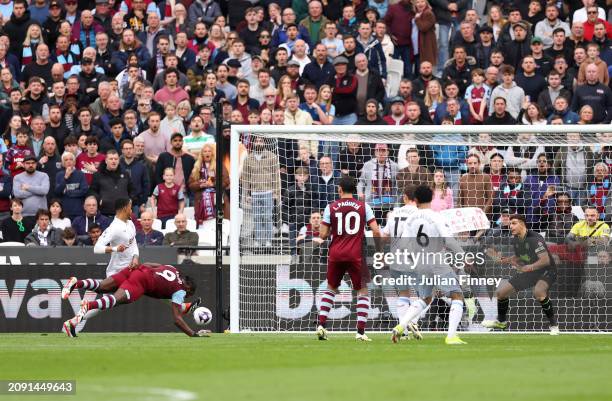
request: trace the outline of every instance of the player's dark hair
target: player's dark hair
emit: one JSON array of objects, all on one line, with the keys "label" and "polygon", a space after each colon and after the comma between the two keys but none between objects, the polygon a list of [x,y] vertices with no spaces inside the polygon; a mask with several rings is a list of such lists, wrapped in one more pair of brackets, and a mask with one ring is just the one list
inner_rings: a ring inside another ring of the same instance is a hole
[{"label": "player's dark hair", "polygon": [[414,198],[416,199],[417,203],[422,204],[429,203],[431,202],[433,197],[433,193],[432,189],[428,186],[424,185],[419,185],[414,191]]},{"label": "player's dark hair", "polygon": [[403,195],[407,197],[410,200],[415,200],[415,194],[416,186],[412,184],[409,184],[404,187]]},{"label": "player's dark hair", "polygon": [[525,224],[526,226],[526,221],[525,216],[518,214],[512,214],[509,219],[512,220],[519,220]]},{"label": "player's dark hair", "polygon": [[349,193],[354,194],[356,191],[356,185],[355,180],[351,177],[347,176],[343,176],[338,182],[338,185],[342,190],[345,193]]},{"label": "player's dark hair", "polygon": [[130,199],[128,198],[120,198],[115,201],[115,211],[117,212],[123,209],[130,204]]},{"label": "player's dark hair", "polygon": [[197,285],[195,281],[192,277],[188,276],[183,276],[185,277],[181,277],[183,281],[184,285],[189,287],[191,293],[195,293],[196,289],[197,289]]},{"label": "player's dark hair", "polygon": [[36,213],[35,218],[37,220],[42,216],[47,216],[51,221],[51,215],[50,211],[46,209],[41,208],[39,209],[38,209]]}]

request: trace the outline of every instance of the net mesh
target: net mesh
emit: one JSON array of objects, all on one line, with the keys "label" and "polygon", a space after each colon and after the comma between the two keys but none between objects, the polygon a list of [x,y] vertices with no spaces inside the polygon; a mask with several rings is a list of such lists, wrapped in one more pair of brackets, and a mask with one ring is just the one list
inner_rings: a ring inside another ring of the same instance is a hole
[{"label": "net mesh", "polygon": [[[479,207],[487,214],[491,228],[464,233],[458,236],[465,250],[494,251],[496,255],[512,256],[508,215],[515,213],[525,215],[529,229],[543,235],[557,264],[558,277],[550,292],[563,331],[611,331],[612,261],[608,247],[610,211],[610,168],[612,161],[612,133],[483,133],[479,132],[442,134],[397,132],[367,133],[372,127],[361,127],[365,133],[343,132],[341,127],[329,134],[298,133],[240,133],[240,180],[231,184],[239,187],[240,226],[239,307],[240,331],[309,331],[315,328],[319,301],[325,287],[329,241],[318,239],[320,219],[325,206],[337,198],[336,181],[343,175],[349,175],[358,181],[358,195],[371,206],[381,227],[385,225],[388,212],[401,205],[401,194],[404,186],[426,184],[434,189],[433,208],[439,211],[452,208]],[[462,288],[467,300],[461,330],[482,331],[481,321],[496,319],[495,285],[475,285]],[[371,302],[367,330],[387,331],[397,324],[398,288],[370,284]],[[510,331],[539,331],[548,329],[548,322],[529,288],[510,299]],[[328,320],[329,330],[353,331],[356,324],[356,296],[346,276]],[[421,317],[420,324],[427,330],[446,330],[450,301],[441,295]],[[489,257],[475,266],[472,276],[510,278],[515,272],[510,266],[501,265]],[[372,271],[372,275],[389,276],[389,271]]]}]

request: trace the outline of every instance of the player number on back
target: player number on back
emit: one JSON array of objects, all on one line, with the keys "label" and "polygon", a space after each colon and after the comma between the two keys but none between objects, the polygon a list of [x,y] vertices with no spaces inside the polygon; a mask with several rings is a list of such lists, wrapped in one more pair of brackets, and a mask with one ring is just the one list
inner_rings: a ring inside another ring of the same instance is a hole
[{"label": "player number on back", "polygon": [[360,222],[360,217],[359,213],[355,211],[351,211],[345,215],[340,212],[334,214],[337,220],[337,235],[341,235],[345,234],[352,235],[356,234],[359,230],[361,225]]},{"label": "player number on back", "polygon": [[423,247],[427,247],[429,243],[429,238],[426,234],[422,232],[424,226],[422,223],[419,227],[416,238],[418,244]]},{"label": "player number on back", "polygon": [[164,270],[161,272],[156,272],[156,275],[158,275],[162,277],[168,281],[174,281],[176,278],[176,274],[173,272],[169,270]]}]

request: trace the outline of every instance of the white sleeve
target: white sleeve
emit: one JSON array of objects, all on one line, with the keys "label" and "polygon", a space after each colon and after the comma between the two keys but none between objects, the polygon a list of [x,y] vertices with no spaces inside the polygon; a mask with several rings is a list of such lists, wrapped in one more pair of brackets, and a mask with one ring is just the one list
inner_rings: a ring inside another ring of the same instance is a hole
[{"label": "white sleeve", "polygon": [[326,224],[327,226],[331,226],[331,222],[330,207],[331,206],[327,205],[324,211],[322,222]]},{"label": "white sleeve", "polygon": [[390,236],[393,227],[392,226],[394,223],[394,211],[390,211],[388,215],[386,224],[382,230],[380,231],[386,236]]},{"label": "white sleeve", "polygon": [[94,253],[97,254],[103,254],[105,253],[105,249],[110,243],[114,235],[113,234],[113,225],[111,224],[101,235],[96,243],[94,247]]},{"label": "white sleeve", "polygon": [[375,216],[372,209],[371,208],[368,204],[365,204],[365,214],[366,224],[368,224],[373,220],[375,220]]}]

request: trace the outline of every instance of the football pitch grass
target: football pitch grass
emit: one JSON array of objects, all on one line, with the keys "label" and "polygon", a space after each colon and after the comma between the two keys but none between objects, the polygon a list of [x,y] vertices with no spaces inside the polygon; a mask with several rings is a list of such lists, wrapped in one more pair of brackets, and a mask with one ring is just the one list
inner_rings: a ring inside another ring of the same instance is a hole
[{"label": "football pitch grass", "polygon": [[83,333],[79,338],[70,339],[58,334],[0,334],[0,379],[77,380],[77,394],[70,396],[49,395],[29,396],[0,395],[0,400],[166,401],[203,400],[226,401],[356,400],[474,401],[487,400],[538,401],[559,400],[612,401],[612,337],[607,335],[563,335],[556,337],[545,335],[463,335],[470,344],[463,346],[445,346],[441,335],[426,334],[423,341],[406,341],[392,345],[387,334],[372,334],[372,343],[358,343],[348,334],[331,334],[328,342],[317,341],[312,334],[239,334],[214,334],[209,338],[189,338],[181,334],[103,334]]}]

